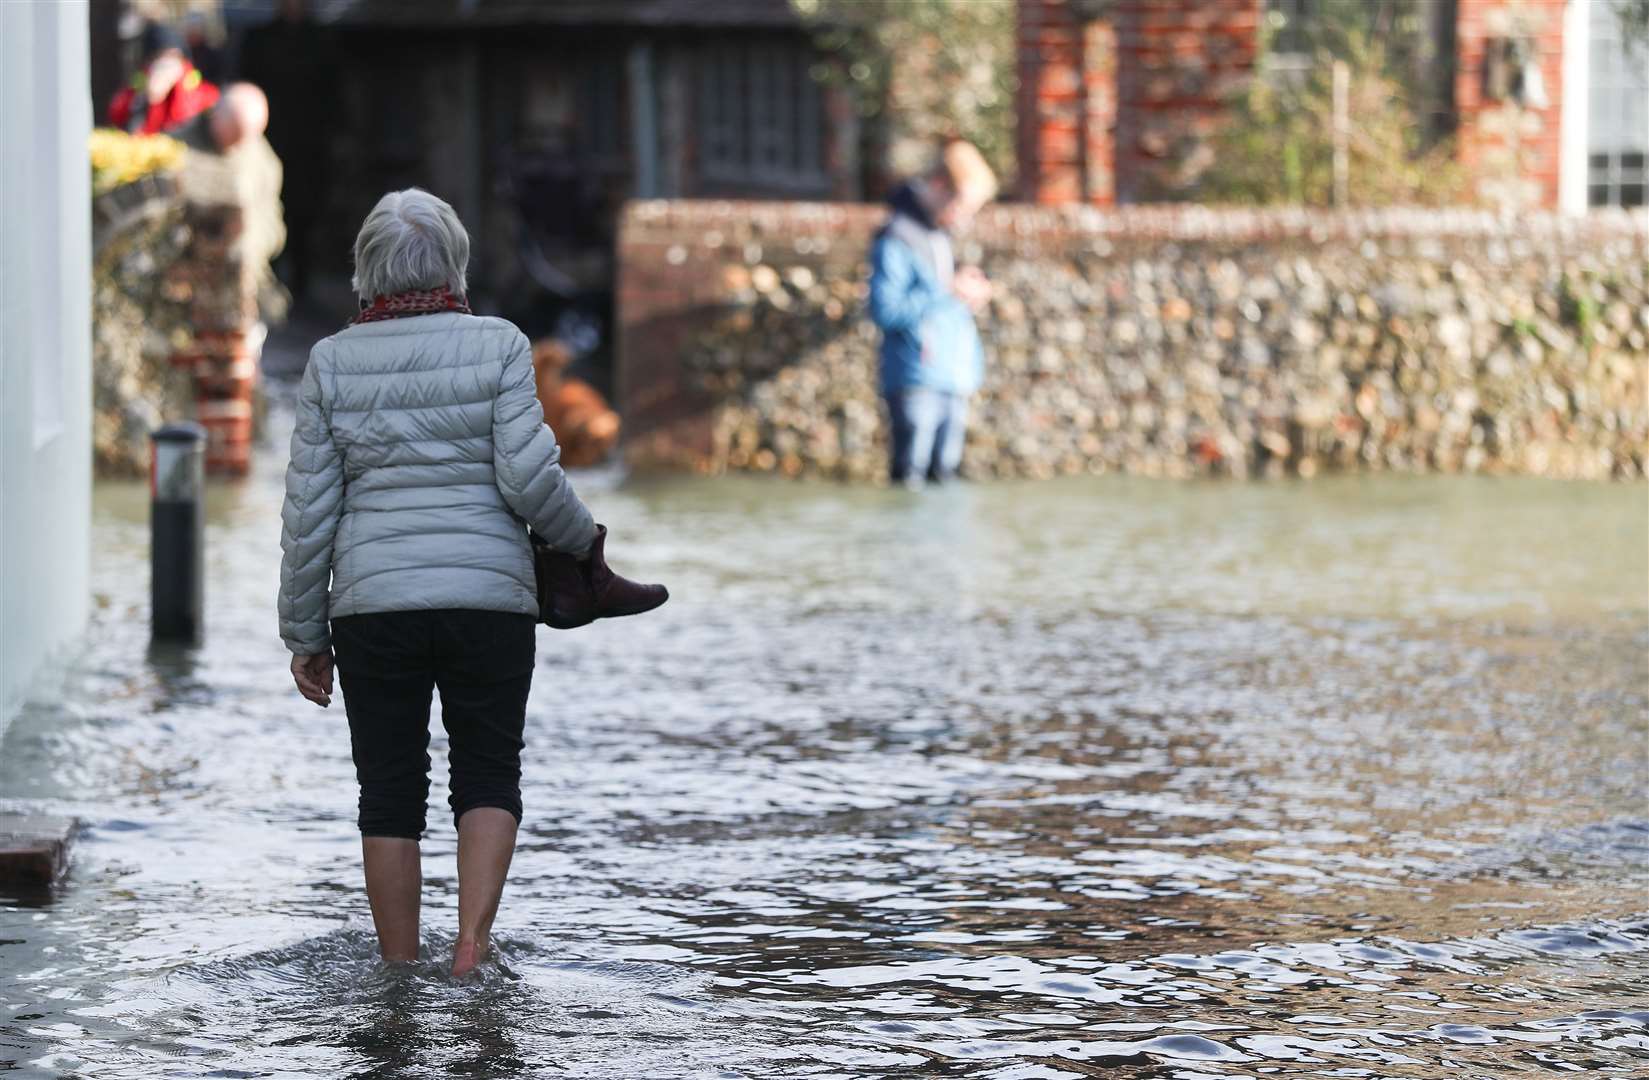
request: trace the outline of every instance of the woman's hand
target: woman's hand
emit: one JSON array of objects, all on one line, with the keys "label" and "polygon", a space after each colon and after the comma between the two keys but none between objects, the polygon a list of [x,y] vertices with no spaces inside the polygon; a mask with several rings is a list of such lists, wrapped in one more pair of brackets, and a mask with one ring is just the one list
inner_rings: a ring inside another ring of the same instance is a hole
[{"label": "woman's hand", "polygon": [[993,288],[991,283],[977,266],[965,265],[956,270],[953,280],[953,291],[974,312],[979,312],[989,303],[993,295]]},{"label": "woman's hand", "polygon": [[302,696],[324,708],[329,706],[333,684],[333,655],[330,651],[306,656],[293,655],[289,669]]}]

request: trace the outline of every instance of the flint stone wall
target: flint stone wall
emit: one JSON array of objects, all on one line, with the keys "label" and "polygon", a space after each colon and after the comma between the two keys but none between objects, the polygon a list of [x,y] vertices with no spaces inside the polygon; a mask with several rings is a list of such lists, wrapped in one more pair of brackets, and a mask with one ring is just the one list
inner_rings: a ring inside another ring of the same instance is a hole
[{"label": "flint stone wall", "polygon": [[115,189],[94,200],[92,308],[94,468],[99,476],[138,476],[148,471],[148,433],[166,422],[189,416],[192,398],[189,374],[166,362],[176,343],[187,336],[186,311],[163,287],[164,270],[182,259],[191,242],[185,203],[173,176],[155,174]]},{"label": "flint stone wall", "polygon": [[[975,405],[963,470],[973,477],[1032,477],[1117,471],[1150,475],[1309,476],[1330,469],[1516,473],[1575,478],[1643,477],[1649,440],[1649,214],[1615,211],[1579,218],[1417,210],[1350,212],[1220,210],[1194,207],[1060,208],[1000,207],[985,213],[958,246],[960,260],[979,262],[998,290],[980,323],[990,369]],[[717,472],[732,469],[879,481],[885,467],[885,418],[875,389],[876,333],[863,316],[868,242],[884,215],[879,207],[824,204],[646,201],[629,207],[620,234],[618,383],[631,465]]]},{"label": "flint stone wall", "polygon": [[152,174],[98,196],[93,203],[93,466],[100,476],[137,476],[149,469],[149,433],[163,423],[192,417],[207,430],[206,467],[214,473],[244,474],[249,467],[259,345],[259,292],[269,280],[268,256],[283,240],[278,203],[255,157],[227,157],[190,151],[176,172]]}]

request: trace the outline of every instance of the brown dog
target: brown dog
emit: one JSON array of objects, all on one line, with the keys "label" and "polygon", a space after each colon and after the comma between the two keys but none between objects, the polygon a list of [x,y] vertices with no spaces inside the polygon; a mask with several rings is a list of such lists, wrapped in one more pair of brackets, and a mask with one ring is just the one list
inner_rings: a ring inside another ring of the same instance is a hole
[{"label": "brown dog", "polygon": [[554,432],[562,450],[561,464],[572,468],[600,464],[616,446],[621,420],[598,391],[582,380],[561,374],[572,358],[564,345],[552,337],[534,343],[533,356],[537,394],[545,413],[545,419]]}]

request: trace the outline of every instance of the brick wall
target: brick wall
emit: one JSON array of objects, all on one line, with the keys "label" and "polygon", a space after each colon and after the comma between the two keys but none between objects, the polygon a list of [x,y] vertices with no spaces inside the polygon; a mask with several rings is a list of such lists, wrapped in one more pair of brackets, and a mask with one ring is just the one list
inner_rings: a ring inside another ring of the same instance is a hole
[{"label": "brick wall", "polygon": [[1116,5],[1117,47],[1117,86],[1116,183],[1119,202],[1158,200],[1185,191],[1213,160],[1207,141],[1217,128],[1231,96],[1237,92],[1253,70],[1258,52],[1261,0],[1123,0]]},{"label": "brick wall", "polygon": [[238,171],[250,166],[245,160],[192,152],[181,176],[189,241],[179,260],[166,270],[166,278],[173,297],[186,305],[188,334],[170,360],[193,375],[196,418],[206,430],[205,462],[208,473],[243,477],[250,469],[257,373],[257,353],[262,344],[256,296],[261,265],[247,250],[245,242],[249,210]]},{"label": "brick wall", "polygon": [[1116,34],[1108,20],[1082,24],[1065,0],[1019,0],[1017,30],[1019,85],[1018,153],[1022,199],[1046,205],[1081,201],[1096,205],[1109,205],[1115,201],[1113,136],[1116,122]]},{"label": "brick wall", "polygon": [[[1019,148],[1023,199],[1045,205],[1084,202],[1099,206],[1176,198],[1194,189],[1194,181],[1213,162],[1209,142],[1230,99],[1257,65],[1263,0],[1112,0],[1099,21],[1083,24],[1070,0],[1022,0],[1019,9]],[[1459,125],[1459,159],[1473,179],[1476,199],[1495,208],[1555,207],[1558,202],[1564,0],[1457,0],[1454,95]],[[1533,42],[1547,98],[1541,108],[1485,96],[1485,65],[1494,41],[1523,37]]]},{"label": "brick wall", "polygon": [[1185,188],[1211,160],[1206,145],[1231,95],[1251,71],[1256,61],[1261,0],[1115,0],[1100,19],[1084,23],[1067,0],[1020,0],[1018,21],[1021,196],[1044,205],[1078,202],[1101,206],[1163,197]]},{"label": "brick wall", "polygon": [[[1559,187],[1560,121],[1564,89],[1562,75],[1564,0],[1457,0],[1455,104],[1458,121],[1458,158],[1472,176],[1478,198],[1486,204],[1508,210],[1529,207],[1551,208],[1558,205]],[[1530,108],[1511,100],[1492,100],[1485,96],[1485,64],[1492,42],[1507,38],[1527,38],[1533,43],[1548,100],[1544,108]]]}]

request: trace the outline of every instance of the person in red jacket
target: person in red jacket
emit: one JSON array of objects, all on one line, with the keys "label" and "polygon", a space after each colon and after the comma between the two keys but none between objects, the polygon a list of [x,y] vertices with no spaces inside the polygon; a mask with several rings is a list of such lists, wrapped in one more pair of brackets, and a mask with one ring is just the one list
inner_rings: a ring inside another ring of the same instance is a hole
[{"label": "person in red jacket", "polygon": [[145,30],[143,39],[145,63],[130,85],[115,93],[109,109],[110,124],[134,134],[151,134],[169,131],[184,124],[212,107],[219,99],[219,90],[195,69],[186,56],[182,38],[171,28],[159,23],[150,23]]}]

